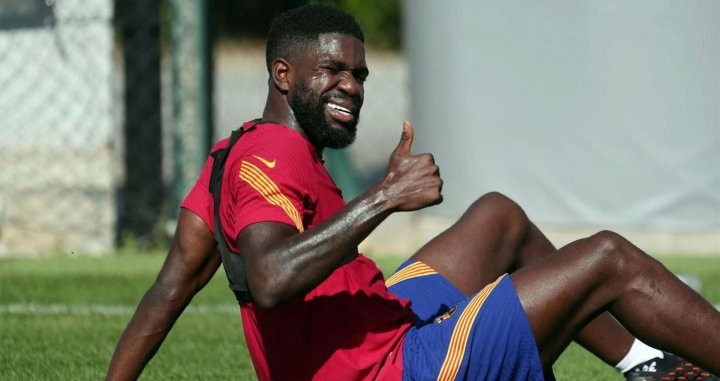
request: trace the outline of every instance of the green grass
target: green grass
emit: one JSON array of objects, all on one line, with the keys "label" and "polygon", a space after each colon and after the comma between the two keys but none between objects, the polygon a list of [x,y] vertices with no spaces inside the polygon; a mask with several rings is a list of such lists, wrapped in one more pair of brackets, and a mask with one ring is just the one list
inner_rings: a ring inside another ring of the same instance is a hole
[{"label": "green grass", "polygon": [[[152,282],[163,260],[161,252],[145,255],[121,254],[99,258],[85,257],[52,257],[44,259],[13,259],[0,261],[0,367],[3,379],[99,379],[103,377],[116,342],[139,299]],[[255,379],[242,334],[239,313],[233,308],[233,295],[227,290],[223,273],[219,272],[206,288],[193,301],[189,311],[181,317],[158,353],[145,370],[143,378],[148,380],[179,379]],[[596,380],[620,380],[620,376],[611,368],[593,357],[577,345],[572,345],[554,367],[559,380],[591,379]],[[696,274],[702,281],[704,294],[713,304],[720,304],[720,258],[667,258],[662,261],[675,272]],[[28,311],[10,311],[9,306],[32,306],[45,307],[53,305],[61,310],[50,314],[32,313]],[[393,257],[383,257],[376,260],[387,275],[402,261]],[[121,306],[119,310],[102,310],[109,306]],[[196,313],[201,308],[209,309],[209,313]]]}]

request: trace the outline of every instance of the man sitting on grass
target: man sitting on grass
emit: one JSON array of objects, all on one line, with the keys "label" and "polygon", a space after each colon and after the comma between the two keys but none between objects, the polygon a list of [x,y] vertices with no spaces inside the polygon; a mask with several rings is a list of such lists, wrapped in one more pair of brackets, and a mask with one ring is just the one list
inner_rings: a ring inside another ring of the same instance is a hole
[{"label": "man sitting on grass", "polygon": [[[710,379],[710,374],[691,366],[685,371],[685,362],[641,344],[625,328],[655,346],[678,354],[720,373],[720,313],[657,262],[622,237],[607,230],[556,250],[513,201],[495,192],[480,197],[454,225],[425,245],[385,281],[373,262],[357,252],[357,245],[391,213],[417,210],[440,203],[442,181],[431,154],[412,155],[413,128],[406,122],[399,143],[391,154],[383,180],[347,204],[323,167],[322,149],[346,147],[353,141],[364,96],[363,84],[368,75],[362,31],[350,15],[329,6],[306,6],[279,16],[268,35],[267,56],[269,91],[262,118],[242,125],[243,134],[229,153],[222,181],[218,226],[210,186],[214,156],[209,158],[194,188],[183,202],[177,231],[169,254],[155,283],[147,292],[119,342],[108,371],[108,380],[137,378],[187,304],[215,273],[221,261],[212,232],[221,228],[227,247],[242,257],[250,298],[240,301],[244,333],[256,373],[261,380],[454,379],[489,380],[538,380],[552,377],[551,366],[571,341],[575,339],[606,362],[631,369],[650,359],[658,371],[663,360],[678,362],[683,375]],[[658,379],[666,373],[638,370],[627,375],[638,379]],[[227,138],[214,146],[214,153],[228,146]]]}]

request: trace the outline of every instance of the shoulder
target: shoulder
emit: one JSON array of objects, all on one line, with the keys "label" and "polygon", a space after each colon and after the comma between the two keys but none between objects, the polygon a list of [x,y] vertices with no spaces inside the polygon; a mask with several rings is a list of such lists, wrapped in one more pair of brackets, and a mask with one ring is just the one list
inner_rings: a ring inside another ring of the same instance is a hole
[{"label": "shoulder", "polygon": [[271,189],[287,187],[302,193],[312,193],[315,188],[315,177],[319,167],[322,163],[313,146],[299,133],[281,125],[271,124],[257,124],[252,128],[248,128],[232,149],[226,167],[226,173],[237,174],[232,177],[238,189],[246,189],[244,182],[253,185],[262,185]]},{"label": "shoulder", "polygon": [[299,167],[311,165],[320,160],[311,144],[297,132],[281,125],[271,124],[259,124],[249,130],[239,139],[244,141],[241,148],[235,153],[235,158],[266,168],[287,171],[295,170]]},{"label": "shoulder", "polygon": [[229,143],[229,138],[225,138],[216,142],[212,147],[210,151],[212,153],[220,149],[223,149],[227,147]]}]

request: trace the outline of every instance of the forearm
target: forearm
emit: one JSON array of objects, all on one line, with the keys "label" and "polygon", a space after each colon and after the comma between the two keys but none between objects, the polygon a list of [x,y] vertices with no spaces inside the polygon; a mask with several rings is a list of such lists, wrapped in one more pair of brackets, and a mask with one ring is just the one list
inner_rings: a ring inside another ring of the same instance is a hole
[{"label": "forearm", "polygon": [[238,246],[248,268],[247,279],[254,302],[261,308],[272,308],[283,302],[303,295],[328,277],[348,256],[356,252],[357,245],[364,239],[392,212],[417,210],[442,202],[442,181],[431,154],[410,155],[414,131],[407,121],[403,126],[403,132],[399,144],[391,155],[383,181],[354,200],[333,216],[319,225],[300,234],[288,226],[278,223],[252,224],[241,231],[237,238]]},{"label": "forearm", "polygon": [[106,380],[133,380],[137,378],[145,366],[156,352],[175,322],[191,298],[185,295],[173,295],[156,283],[148,291],[143,298],[119,341],[111,361]]},{"label": "forearm", "polygon": [[[261,256],[249,256],[249,267],[259,271],[248,271],[248,280],[256,303],[263,307],[270,308],[289,299],[302,295],[318,285],[350,256],[356,254],[358,244],[364,239],[391,213],[393,205],[385,196],[384,188],[378,186],[372,188],[348,204],[332,217],[321,224],[300,234],[290,235],[269,245]],[[253,290],[254,283],[259,292]]]},{"label": "forearm", "polygon": [[144,367],[157,350],[177,319],[196,293],[204,287],[219,267],[220,260],[211,231],[200,217],[189,211],[182,209],[179,216],[177,230],[167,257],[154,283],[143,297],[138,307],[118,343],[110,364],[107,376],[107,380],[121,380],[136,379]]}]

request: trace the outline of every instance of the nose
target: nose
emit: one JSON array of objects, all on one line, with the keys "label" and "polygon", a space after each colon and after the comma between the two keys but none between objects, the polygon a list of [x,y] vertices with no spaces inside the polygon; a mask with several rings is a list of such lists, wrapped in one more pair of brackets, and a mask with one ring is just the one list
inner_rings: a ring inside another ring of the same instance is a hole
[{"label": "nose", "polygon": [[358,96],[362,97],[364,93],[364,89],[363,84],[356,79],[355,76],[347,72],[343,72],[337,87],[342,91],[351,96]]}]

